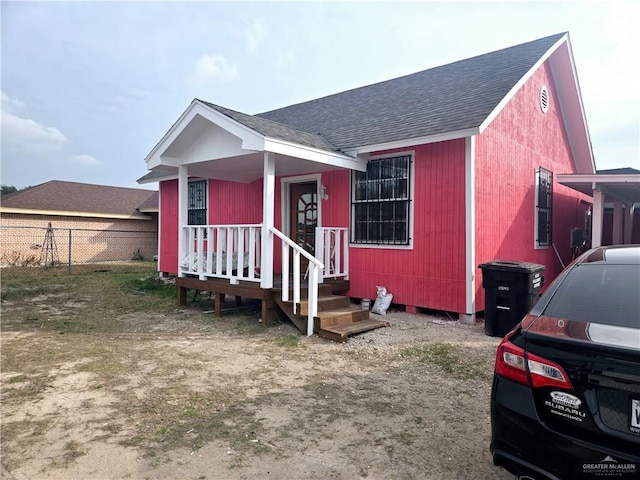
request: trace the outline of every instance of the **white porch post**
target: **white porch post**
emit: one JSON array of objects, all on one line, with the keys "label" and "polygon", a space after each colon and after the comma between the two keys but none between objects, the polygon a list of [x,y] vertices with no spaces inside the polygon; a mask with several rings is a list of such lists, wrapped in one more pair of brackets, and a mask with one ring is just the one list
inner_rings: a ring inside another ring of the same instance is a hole
[{"label": "white porch post", "polygon": [[632,244],[632,237],[634,216],[635,212],[633,203],[629,206],[627,206],[625,211],[626,213],[624,221],[624,244]]},{"label": "white porch post", "polygon": [[[178,262],[180,263],[185,253],[188,240],[187,233],[182,227],[188,223],[188,167],[184,165],[180,165],[178,168]],[[184,276],[179,268],[179,276]]]},{"label": "white porch post", "polygon": [[604,206],[604,194],[600,191],[598,186],[594,183],[593,190],[593,204],[592,227],[592,239],[591,246],[594,248],[602,245],[603,218]]},{"label": "white porch post", "polygon": [[476,236],[475,213],[476,208],[475,195],[475,136],[466,137],[465,152],[465,248],[466,279],[465,283],[466,309],[466,313],[460,316],[460,320],[465,323],[470,324],[475,323],[476,317],[476,269],[475,240]]},{"label": "white porch post", "polygon": [[270,230],[274,225],[275,191],[275,154],[270,152],[264,152],[263,198],[263,212],[261,254],[261,288],[273,288],[273,266],[274,244],[273,234]]}]

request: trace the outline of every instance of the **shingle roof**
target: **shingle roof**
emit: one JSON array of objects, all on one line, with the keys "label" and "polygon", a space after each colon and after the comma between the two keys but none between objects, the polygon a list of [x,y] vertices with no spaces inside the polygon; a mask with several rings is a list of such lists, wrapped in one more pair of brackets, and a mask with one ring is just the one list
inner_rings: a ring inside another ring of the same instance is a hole
[{"label": "shingle roof", "polygon": [[265,136],[295,143],[323,150],[332,151],[336,151],[336,146],[332,144],[320,134],[307,132],[276,121],[271,120],[238,112],[215,104],[199,100],[202,103],[235,120]]},{"label": "shingle roof", "polygon": [[144,204],[149,211],[154,203],[157,210],[158,202],[158,192],[149,190],[97,185],[60,181],[51,181],[3,196],[1,200],[1,209],[35,210],[57,212],[78,212],[91,216],[92,214],[147,218],[147,216],[140,213],[137,209]]},{"label": "shingle roof", "polygon": [[151,212],[159,213],[159,192],[154,190],[154,194],[150,196],[140,204],[137,208],[140,212],[145,213],[153,213]]},{"label": "shingle roof", "polygon": [[[568,44],[568,33],[560,33],[529,42],[404,76],[255,115],[250,115],[197,99],[192,102],[213,110],[266,137],[343,155],[353,155],[349,150],[365,147],[384,148],[384,144],[417,140],[442,135],[454,134],[460,137],[478,133],[499,110],[499,105],[515,92],[517,87],[528,78],[535,66],[552,54],[564,38]],[[175,173],[152,172],[138,179],[138,183],[149,183],[173,177]],[[587,163],[586,170],[593,169],[592,155],[589,144],[584,152]],[[589,140],[585,124],[583,129],[576,127],[577,140]],[[168,137],[168,132],[147,157],[147,161]]]},{"label": "shingle roof", "polygon": [[351,148],[458,131],[479,127],[508,93],[565,33],[561,33],[526,43],[405,76],[271,111],[258,114],[259,118],[266,119],[314,134],[321,133],[326,140],[341,150]]},{"label": "shingle roof", "polygon": [[621,168],[609,169],[601,170],[597,170],[596,173],[602,175],[606,174],[609,175],[627,175],[640,174],[640,170],[630,167],[625,167]]}]

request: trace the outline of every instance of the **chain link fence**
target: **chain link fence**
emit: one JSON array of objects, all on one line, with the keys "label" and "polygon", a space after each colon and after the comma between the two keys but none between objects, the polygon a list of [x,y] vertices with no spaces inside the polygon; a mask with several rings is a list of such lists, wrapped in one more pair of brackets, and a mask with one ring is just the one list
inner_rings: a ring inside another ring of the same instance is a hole
[{"label": "chain link fence", "polygon": [[76,228],[52,228],[50,223],[48,228],[17,226],[0,226],[0,266],[4,272],[5,269],[29,271],[39,268],[52,268],[67,269],[70,274],[74,266],[112,262],[152,260],[156,258],[158,241],[156,232],[145,232],[129,230],[119,230],[107,229],[103,230]]}]

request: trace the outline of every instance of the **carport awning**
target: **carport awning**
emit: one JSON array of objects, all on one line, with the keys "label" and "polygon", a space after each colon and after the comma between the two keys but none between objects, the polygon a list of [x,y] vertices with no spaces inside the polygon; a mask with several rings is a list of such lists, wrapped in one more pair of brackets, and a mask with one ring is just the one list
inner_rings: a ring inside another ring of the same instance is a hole
[{"label": "carport awning", "polygon": [[640,203],[640,171],[633,169],[624,169],[624,173],[570,174],[560,174],[556,176],[559,183],[590,196],[594,196],[594,191],[599,191],[603,193],[608,200],[617,201],[629,206]]},{"label": "carport awning", "polygon": [[613,244],[631,243],[634,219],[632,215],[623,216],[620,204],[624,204],[629,212],[634,213],[634,206],[640,203],[640,171],[631,168],[601,171],[595,174],[561,174],[557,175],[558,182],[575,190],[593,197],[591,240],[591,247],[602,246],[604,218],[604,205],[606,201],[620,202],[614,205],[613,220]]}]

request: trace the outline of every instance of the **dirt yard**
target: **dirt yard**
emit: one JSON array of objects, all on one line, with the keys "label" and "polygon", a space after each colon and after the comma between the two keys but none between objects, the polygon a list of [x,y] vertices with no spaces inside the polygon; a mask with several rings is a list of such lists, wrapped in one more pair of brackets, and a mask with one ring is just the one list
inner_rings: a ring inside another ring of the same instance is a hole
[{"label": "dirt yard", "polygon": [[272,479],[439,479],[505,479],[514,478],[492,465],[489,450],[489,398],[493,358],[498,339],[485,336],[481,326],[466,326],[442,317],[393,311],[386,318],[392,326],[355,336],[344,345],[301,335],[288,321],[265,329],[260,323],[259,305],[248,302],[239,310],[231,300],[221,318],[214,317],[209,296],[189,294],[189,307],[177,308],[173,289],[147,279],[149,272],[98,271],[80,275],[3,280],[1,349],[2,479],[191,479],[195,480]]}]

